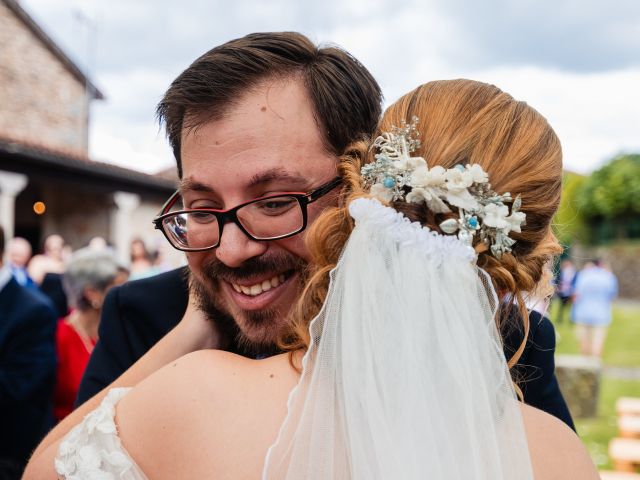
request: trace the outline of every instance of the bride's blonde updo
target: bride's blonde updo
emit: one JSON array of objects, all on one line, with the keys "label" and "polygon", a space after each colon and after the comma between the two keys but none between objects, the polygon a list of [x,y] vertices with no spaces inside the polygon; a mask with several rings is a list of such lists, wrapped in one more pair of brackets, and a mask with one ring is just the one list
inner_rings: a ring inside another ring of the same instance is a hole
[{"label": "bride's blonde updo", "polygon": [[[422,145],[411,155],[423,157],[430,167],[438,165],[449,169],[458,164],[479,164],[488,174],[493,190],[499,193],[510,192],[513,196],[520,195],[526,220],[521,233],[511,232],[510,237],[517,241],[512,251],[496,259],[476,236],[474,245],[478,254],[478,265],[489,274],[500,297],[520,306],[521,318],[507,315],[509,308],[504,309],[497,320],[503,334],[508,333],[511,327],[522,327],[525,340],[528,330],[528,318],[522,294],[536,292],[538,296],[548,294],[550,286],[549,265],[561,248],[551,230],[551,220],[559,205],[561,190],[562,158],[560,142],[545,118],[524,102],[517,101],[493,85],[463,79],[429,82],[403,96],[385,111],[377,132],[389,131],[403,122],[410,123],[414,116],[420,118],[417,127]],[[292,311],[292,326],[281,339],[281,345],[286,351],[306,348],[309,343],[308,325],[319,310],[326,296],[329,271],[335,266],[341,251],[353,227],[353,222],[346,207],[355,198],[368,195],[361,186],[360,168],[362,164],[372,162],[374,153],[364,141],[351,145],[339,161],[338,174],[344,179],[338,206],[326,210],[308,230],[306,240],[311,257],[306,286],[300,299]],[[391,205],[411,219],[438,231],[437,225],[447,217],[442,214],[435,215],[422,204],[395,202]],[[509,366],[513,366],[521,354],[525,341],[509,361]]]}]

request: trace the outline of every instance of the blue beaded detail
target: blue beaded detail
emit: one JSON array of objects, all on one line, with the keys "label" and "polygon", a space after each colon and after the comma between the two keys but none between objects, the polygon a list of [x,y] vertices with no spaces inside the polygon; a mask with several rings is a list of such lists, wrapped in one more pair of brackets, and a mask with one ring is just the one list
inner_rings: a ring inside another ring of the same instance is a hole
[{"label": "blue beaded detail", "polygon": [[383,181],[383,186],[390,189],[391,188],[393,188],[396,184],[396,180],[391,177],[385,177]]}]

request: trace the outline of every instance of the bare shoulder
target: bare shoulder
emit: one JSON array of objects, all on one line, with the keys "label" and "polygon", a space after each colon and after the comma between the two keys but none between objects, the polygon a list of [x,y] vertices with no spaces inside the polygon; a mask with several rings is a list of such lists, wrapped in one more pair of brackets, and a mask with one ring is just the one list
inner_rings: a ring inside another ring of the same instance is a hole
[{"label": "bare shoulder", "polygon": [[225,474],[236,471],[236,478],[250,478],[259,473],[266,450],[270,446],[285,415],[287,395],[297,381],[297,373],[288,365],[288,358],[282,355],[259,361],[249,359],[223,351],[207,350],[189,354],[166,366],[142,382],[121,401],[117,409],[117,423],[123,446],[149,478],[204,478],[215,473],[211,478],[225,478]]},{"label": "bare shoulder", "polygon": [[579,478],[586,480],[598,480],[599,476],[593,463],[586,449],[576,434],[565,424],[554,416],[533,407],[521,404],[522,413],[534,471],[535,480],[555,480]]}]

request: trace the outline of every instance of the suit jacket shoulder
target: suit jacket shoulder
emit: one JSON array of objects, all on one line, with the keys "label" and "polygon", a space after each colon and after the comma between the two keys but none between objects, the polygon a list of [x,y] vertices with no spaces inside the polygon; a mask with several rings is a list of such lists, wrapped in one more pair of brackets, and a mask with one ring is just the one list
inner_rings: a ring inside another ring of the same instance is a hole
[{"label": "suit jacket shoulder", "polygon": [[[554,360],[556,341],[554,326],[548,318],[533,309],[529,314],[529,332],[523,352],[512,372],[523,394],[525,403],[545,411],[558,418],[575,430],[574,424],[567,406],[559,387],[555,373],[555,360]],[[517,350],[524,338],[524,334],[521,328],[514,328],[505,335],[505,356],[509,359]]]},{"label": "suit jacket shoulder", "polygon": [[55,330],[57,319],[52,305],[46,297],[35,290],[21,286],[12,278],[0,292],[0,422],[2,433],[0,437],[0,457],[4,457],[22,466],[33,449],[53,424],[52,403],[56,364],[55,349]]},{"label": "suit jacket shoulder", "polygon": [[76,404],[81,404],[117,378],[179,322],[185,312],[188,301],[187,268],[180,268],[158,275],[129,282],[110,290],[104,301],[99,332],[99,340],[94,349],[81,383]]}]

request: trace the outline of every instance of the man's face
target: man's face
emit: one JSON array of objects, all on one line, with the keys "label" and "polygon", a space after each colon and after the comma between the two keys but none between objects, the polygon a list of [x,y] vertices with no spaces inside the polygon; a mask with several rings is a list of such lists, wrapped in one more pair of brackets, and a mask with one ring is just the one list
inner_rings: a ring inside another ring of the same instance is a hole
[{"label": "man's face", "polygon": [[[182,148],[183,179],[181,189],[185,208],[205,208],[228,209],[259,197],[286,192],[309,192],[330,181],[336,174],[336,157],[326,152],[308,97],[303,86],[297,79],[270,81],[241,98],[221,120],[211,121],[197,128],[183,131]],[[210,317],[215,318],[225,314],[232,317],[240,333],[241,340],[257,350],[270,350],[285,323],[288,311],[300,292],[301,273],[309,259],[304,243],[304,233],[284,239],[262,242],[250,239],[234,223],[227,223],[224,227],[218,248],[205,252],[190,252],[187,256],[196,292]],[[333,192],[308,206],[308,223],[313,222],[324,208],[336,200]]]},{"label": "man's face", "polygon": [[19,239],[14,239],[10,243],[8,249],[8,257],[10,263],[17,267],[26,267],[27,264],[31,256],[31,248],[29,244],[25,240]]},{"label": "man's face", "polygon": [[50,235],[45,242],[44,249],[46,254],[51,257],[62,262],[63,256],[64,242],[63,238],[58,235]]}]

